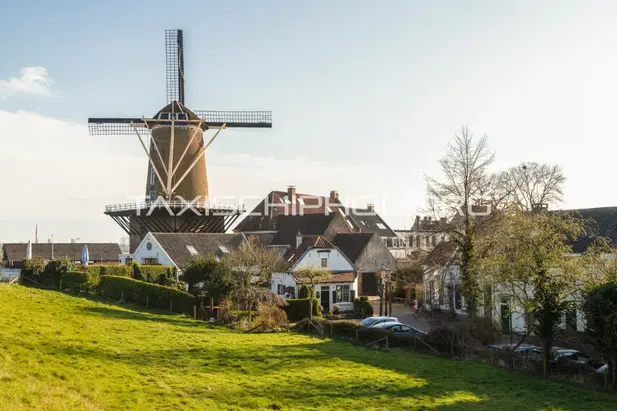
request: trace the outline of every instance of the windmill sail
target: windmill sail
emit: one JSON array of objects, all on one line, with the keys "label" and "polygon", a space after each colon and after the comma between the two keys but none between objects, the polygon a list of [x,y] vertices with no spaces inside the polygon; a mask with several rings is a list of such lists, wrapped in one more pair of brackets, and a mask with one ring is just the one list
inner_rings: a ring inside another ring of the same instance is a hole
[{"label": "windmill sail", "polygon": [[177,100],[184,105],[185,104],[184,87],[184,64],[183,41],[183,30],[174,29],[165,31],[166,63],[166,80],[167,104]]}]

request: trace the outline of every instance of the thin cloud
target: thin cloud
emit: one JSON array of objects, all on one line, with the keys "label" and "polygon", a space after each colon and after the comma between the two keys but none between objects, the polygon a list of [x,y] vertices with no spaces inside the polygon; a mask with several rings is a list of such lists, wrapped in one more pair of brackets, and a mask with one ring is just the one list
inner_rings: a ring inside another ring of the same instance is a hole
[{"label": "thin cloud", "polygon": [[53,81],[49,76],[47,69],[40,66],[34,67],[27,67],[21,70],[21,77],[18,78],[14,77],[7,80],[0,80],[0,99],[6,99],[21,94],[25,94],[39,96],[51,96],[52,92],[51,88]]}]

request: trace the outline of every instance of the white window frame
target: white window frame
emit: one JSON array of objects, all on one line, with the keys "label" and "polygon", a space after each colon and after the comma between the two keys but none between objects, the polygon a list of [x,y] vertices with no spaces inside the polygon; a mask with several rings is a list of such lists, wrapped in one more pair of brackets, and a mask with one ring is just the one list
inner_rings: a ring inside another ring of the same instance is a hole
[{"label": "white window frame", "polygon": [[187,250],[192,256],[199,255],[199,254],[193,245],[187,245],[185,246]]}]

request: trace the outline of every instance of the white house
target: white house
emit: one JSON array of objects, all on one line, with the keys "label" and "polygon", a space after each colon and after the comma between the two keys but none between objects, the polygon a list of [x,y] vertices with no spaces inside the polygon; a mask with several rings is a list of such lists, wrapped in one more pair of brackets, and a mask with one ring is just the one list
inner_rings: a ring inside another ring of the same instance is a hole
[{"label": "white house", "polygon": [[210,254],[220,257],[227,253],[230,246],[243,239],[241,234],[206,233],[156,233],[148,232],[133,253],[120,255],[121,264],[129,264],[134,261],[143,264],[156,264],[174,267],[179,276],[192,256],[202,255],[206,256]]},{"label": "white house", "polygon": [[295,247],[289,248],[284,257],[291,265],[289,272],[272,274],[271,287],[272,291],[287,298],[297,298],[302,283],[297,283],[292,274],[304,268],[312,268],[325,269],[333,272],[330,277],[319,280],[315,287],[315,295],[319,300],[321,305],[325,311],[332,311],[336,304],[341,311],[353,310],[353,302],[358,289],[357,273],[353,264],[336,246],[322,236],[304,236],[298,235]]}]

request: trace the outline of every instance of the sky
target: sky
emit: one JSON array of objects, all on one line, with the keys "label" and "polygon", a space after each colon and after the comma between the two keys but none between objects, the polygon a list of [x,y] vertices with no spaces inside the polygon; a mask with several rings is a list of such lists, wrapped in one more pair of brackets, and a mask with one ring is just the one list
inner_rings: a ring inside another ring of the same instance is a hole
[{"label": "sky", "polygon": [[2,184],[0,207],[0,243],[32,240],[37,223],[41,242],[54,235],[55,241],[118,241],[124,232],[104,213],[104,205],[131,201],[132,196],[143,195],[147,161],[135,136],[88,136],[87,117],[136,117],[152,115],[165,105],[164,29],[184,29],[186,98],[188,108],[210,110],[273,110],[272,130],[224,130],[206,154],[212,200],[231,202],[235,199],[264,197],[268,192],[294,184],[299,192],[324,195],[335,189],[346,204],[359,207],[371,202],[393,228],[408,229],[425,203],[425,175],[440,176],[437,162],[456,133],[466,124],[476,136],[487,135],[490,148],[496,152],[495,171],[529,161],[562,165],[566,178],[564,202],[552,208],[575,208],[617,205],[611,189],[615,149],[614,102],[617,91],[617,1],[439,1],[390,0],[381,2],[357,0],[315,1],[184,1],[179,5],[158,1],[106,1],[104,7],[92,1],[64,1],[46,2],[22,0],[4,5],[0,20],[0,37],[6,39],[0,51],[0,173]]}]

